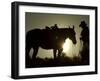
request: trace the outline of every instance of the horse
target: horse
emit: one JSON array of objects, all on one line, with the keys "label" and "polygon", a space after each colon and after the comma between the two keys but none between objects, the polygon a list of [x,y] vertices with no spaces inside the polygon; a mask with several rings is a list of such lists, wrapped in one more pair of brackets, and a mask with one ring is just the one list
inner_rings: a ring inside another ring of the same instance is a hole
[{"label": "horse", "polygon": [[76,32],[75,34],[74,26],[73,28],[64,28],[50,29],[37,29],[29,30],[31,31],[27,32],[26,37],[26,57],[29,57],[29,53],[31,48],[33,48],[34,51],[32,56],[32,60],[35,60],[36,58],[37,53],[39,48],[40,47],[47,50],[52,49],[53,49],[54,60],[56,58],[56,54],[58,50],[58,56],[60,56],[63,50],[63,45],[66,39],[69,38],[71,41],[72,39],[73,44],[76,44],[77,40],[76,42],[76,35],[75,37]]}]

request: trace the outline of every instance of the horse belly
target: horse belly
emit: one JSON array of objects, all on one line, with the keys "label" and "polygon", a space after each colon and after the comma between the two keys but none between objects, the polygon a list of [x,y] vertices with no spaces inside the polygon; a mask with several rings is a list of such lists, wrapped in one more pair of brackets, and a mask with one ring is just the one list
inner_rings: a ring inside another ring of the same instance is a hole
[{"label": "horse belly", "polygon": [[44,49],[53,49],[53,47],[50,43],[44,42],[46,43],[41,43],[40,47]]}]

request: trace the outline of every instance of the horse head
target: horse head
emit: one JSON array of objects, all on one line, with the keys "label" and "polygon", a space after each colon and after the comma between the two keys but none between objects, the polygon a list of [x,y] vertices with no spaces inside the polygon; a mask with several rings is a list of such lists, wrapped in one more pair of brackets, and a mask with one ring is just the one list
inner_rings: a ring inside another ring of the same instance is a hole
[{"label": "horse head", "polygon": [[68,37],[71,41],[72,39],[73,44],[76,44],[77,43],[76,38],[76,33],[73,25],[73,28],[68,28],[67,30],[68,34],[67,32],[68,35]]},{"label": "horse head", "polygon": [[73,28],[68,27],[70,28],[63,28],[59,29],[60,33],[58,34],[62,35],[59,37],[63,39],[64,42],[68,37],[71,41],[72,39],[73,44],[76,44],[77,43],[76,38],[76,33],[74,29],[74,25]]}]

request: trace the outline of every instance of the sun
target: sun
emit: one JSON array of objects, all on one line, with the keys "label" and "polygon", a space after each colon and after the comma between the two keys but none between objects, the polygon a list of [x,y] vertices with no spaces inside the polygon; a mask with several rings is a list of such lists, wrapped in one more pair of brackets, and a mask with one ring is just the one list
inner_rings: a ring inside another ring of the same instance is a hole
[{"label": "sun", "polygon": [[65,43],[63,45],[63,51],[64,53],[68,53],[70,51],[71,47],[71,41],[68,37],[65,41]]}]

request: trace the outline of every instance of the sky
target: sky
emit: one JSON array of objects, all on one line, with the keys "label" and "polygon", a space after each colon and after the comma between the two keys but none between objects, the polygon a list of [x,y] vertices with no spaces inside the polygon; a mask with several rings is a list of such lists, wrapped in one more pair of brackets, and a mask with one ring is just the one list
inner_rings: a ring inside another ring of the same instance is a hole
[{"label": "sky", "polygon": [[[80,38],[80,34],[82,30],[79,26],[80,23],[82,23],[80,22],[84,20],[89,28],[89,16],[87,15],[81,15],[65,14],[58,14],[54,13],[56,14],[44,13],[38,13],[26,12],[25,15],[25,33],[27,33],[27,32],[36,28],[43,29],[46,27],[44,26],[48,26],[50,27],[55,25],[53,24],[57,24],[59,28],[68,28],[70,26],[71,28],[74,24],[75,28],[76,35],[77,43],[77,44],[74,45],[70,39],[66,39],[66,43],[67,42],[65,45],[67,45],[63,48],[67,49],[62,51],[67,55],[65,56],[71,57],[71,58],[75,56],[79,56],[79,51],[80,51],[82,47],[82,43],[79,38]],[[53,50],[51,49],[52,50],[48,50],[42,49],[40,46],[38,52],[37,57],[44,58],[53,58]],[[29,54],[31,58],[33,50],[34,49],[31,49]]]}]

